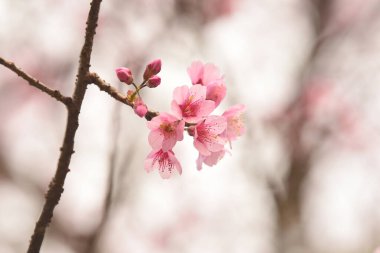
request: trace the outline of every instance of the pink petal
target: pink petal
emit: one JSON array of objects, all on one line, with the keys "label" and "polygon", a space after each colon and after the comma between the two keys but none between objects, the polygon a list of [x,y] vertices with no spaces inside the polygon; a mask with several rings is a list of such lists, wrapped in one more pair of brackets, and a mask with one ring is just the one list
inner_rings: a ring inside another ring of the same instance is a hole
[{"label": "pink petal", "polygon": [[203,100],[207,99],[206,98],[207,88],[201,85],[197,84],[191,87],[189,91],[189,96],[190,96],[192,101]]},{"label": "pink petal", "polygon": [[216,152],[210,153],[212,154],[208,156],[203,159],[203,161],[206,165],[210,166],[214,166],[215,165],[223,158],[225,154],[225,150],[223,148],[223,150]]},{"label": "pink petal", "polygon": [[213,84],[215,85],[211,85],[207,86],[207,93],[206,98],[207,100],[211,100],[215,102],[215,107],[217,107],[219,105],[226,95],[226,87],[223,83],[223,85]]},{"label": "pink petal", "polygon": [[160,176],[164,179],[169,179],[172,173],[173,172],[167,169],[163,169],[165,170],[159,170]]},{"label": "pink petal", "polygon": [[218,137],[212,142],[205,142],[204,144],[206,147],[208,151],[212,152],[216,152],[224,149],[225,140],[220,137]]},{"label": "pink petal", "polygon": [[184,131],[185,121],[181,120],[176,129],[177,141],[182,141],[183,139],[183,135]]},{"label": "pink petal", "polygon": [[203,63],[199,61],[194,61],[191,65],[187,70],[188,74],[189,75],[192,82],[192,84],[200,84],[202,83],[203,71]]},{"label": "pink petal", "polygon": [[144,162],[144,168],[148,173],[152,171],[153,169],[152,161],[154,160],[147,158],[146,159]]},{"label": "pink petal", "polygon": [[201,153],[199,154],[206,155],[204,156],[210,155],[210,152],[206,146],[206,145],[199,141],[200,140],[194,139],[194,145],[196,149]]},{"label": "pink petal", "polygon": [[171,135],[169,138],[165,139],[164,140],[162,143],[162,149],[165,153],[166,152],[172,149],[175,145],[177,140],[176,141],[176,137],[175,135]]},{"label": "pink petal", "polygon": [[147,122],[147,126],[150,130],[154,130],[159,128],[162,122],[160,118],[157,116],[155,117],[150,121]]},{"label": "pink petal", "polygon": [[214,64],[208,63],[204,65],[203,77],[203,81],[204,85],[208,86],[209,85],[219,81],[223,78],[222,77],[218,69]]},{"label": "pink petal", "polygon": [[155,130],[150,132],[148,137],[148,141],[151,147],[155,150],[160,149],[162,146],[163,141],[164,139],[164,135],[159,130]]},{"label": "pink petal", "polygon": [[165,113],[162,113],[166,121],[170,122],[174,122],[176,121],[180,119],[175,116],[171,114],[167,113],[163,112]]},{"label": "pink petal", "polygon": [[151,172],[153,169],[153,158],[156,152],[156,150],[155,152],[154,150],[150,152],[146,158],[144,162],[144,167],[147,172]]},{"label": "pink petal", "polygon": [[196,162],[197,170],[201,171],[200,170],[202,169],[203,161],[203,156],[200,154],[199,154],[197,159]]},{"label": "pink petal", "polygon": [[220,134],[227,129],[227,121],[224,117],[220,116],[212,115],[207,117],[204,124],[206,124],[211,128],[213,133],[216,134]]},{"label": "pink petal", "polygon": [[176,87],[173,92],[173,98],[177,103],[178,104],[182,104],[186,101],[189,96],[189,88],[186,86],[179,86],[181,87]]},{"label": "pink petal", "polygon": [[201,117],[209,115],[215,108],[215,103],[213,101],[209,100],[206,100],[202,102],[199,110],[198,115]]},{"label": "pink petal", "polygon": [[233,116],[239,113],[241,113],[245,111],[246,110],[246,106],[243,104],[238,104],[236,105],[235,105],[226,110],[222,115],[222,116],[227,117]]},{"label": "pink petal", "polygon": [[171,104],[171,108],[173,113],[177,118],[182,119],[182,111],[177,102],[173,100]]},{"label": "pink petal", "polygon": [[182,174],[182,167],[180,163],[179,162],[176,157],[175,157],[173,152],[169,152],[169,158],[172,162],[174,165],[174,166],[180,175]]}]

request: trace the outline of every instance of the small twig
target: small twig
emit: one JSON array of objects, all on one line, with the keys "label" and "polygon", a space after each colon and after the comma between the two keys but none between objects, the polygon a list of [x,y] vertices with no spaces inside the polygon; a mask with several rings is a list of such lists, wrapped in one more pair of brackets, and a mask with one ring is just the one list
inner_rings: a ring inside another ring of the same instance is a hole
[{"label": "small twig", "polygon": [[13,63],[13,62],[8,61],[0,57],[0,64],[5,66],[6,67],[11,70],[23,79],[27,81],[30,85],[38,89],[47,94],[66,105],[69,105],[72,101],[70,97],[66,97],[61,94],[58,90],[53,90],[49,88],[44,84],[36,79],[27,74]]},{"label": "small twig", "polygon": [[[88,78],[88,82],[91,83],[95,84],[100,90],[104,91],[110,95],[112,97],[120,102],[121,102],[133,108],[133,104],[129,101],[128,102],[127,96],[122,95],[120,92],[105,81],[100,78],[98,74],[94,73],[89,73],[87,77]],[[160,113],[152,111],[148,111],[146,115],[145,116],[146,120],[150,121],[150,120],[155,117]]]},{"label": "small twig", "polygon": [[94,73],[90,73],[88,76],[88,81],[91,83],[95,84],[100,90],[104,91],[117,100],[131,107],[133,107],[133,104],[128,101],[127,96],[124,96],[120,93],[119,93],[117,89],[113,87],[104,80],[101,79],[98,74]]}]

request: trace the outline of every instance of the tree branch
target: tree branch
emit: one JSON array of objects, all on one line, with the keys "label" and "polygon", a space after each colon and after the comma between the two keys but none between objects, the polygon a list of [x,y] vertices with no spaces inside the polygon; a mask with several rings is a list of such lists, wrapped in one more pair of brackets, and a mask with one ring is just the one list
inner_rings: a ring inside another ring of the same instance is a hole
[{"label": "tree branch", "polygon": [[91,3],[91,7],[88,15],[85,39],[80,55],[78,72],[71,104],[67,105],[68,111],[68,115],[65,134],[61,151],[60,157],[58,161],[57,169],[54,177],[50,183],[48,191],[45,197],[46,199],[43,209],[35,227],[29,246],[27,253],[39,253],[46,229],[50,222],[53,216],[53,212],[60,199],[63,189],[64,182],[69,169],[72,154],[74,153],[74,140],[76,131],[79,125],[78,119],[84,97],[88,83],[86,77],[89,72],[90,63],[93,44],[93,40],[96,30],[100,6],[102,0],[93,0]]},{"label": "tree branch", "polygon": [[0,57],[0,64],[3,65],[15,73],[23,79],[25,80],[32,86],[47,94],[66,105],[68,105],[71,103],[71,99],[72,98],[63,96],[58,90],[53,90],[49,88],[44,84],[36,79],[27,74],[13,63],[13,62],[8,61]]},{"label": "tree branch", "polygon": [[[113,87],[105,81],[101,79],[97,73],[89,73],[87,77],[88,78],[88,82],[95,84],[100,90],[104,91],[110,95],[112,97],[120,102],[129,106],[133,108],[133,103],[129,102],[126,96],[124,96],[120,93]],[[145,116],[146,120],[150,121],[150,120],[155,117],[160,113],[152,111],[148,111],[146,115]]]},{"label": "tree branch", "polygon": [[88,81],[91,83],[95,84],[100,90],[104,91],[110,95],[112,97],[122,103],[127,105],[131,107],[133,107],[133,104],[128,101],[127,96],[124,96],[120,93],[119,93],[117,89],[113,87],[104,80],[100,78],[98,74],[96,73],[90,73],[88,76]]}]

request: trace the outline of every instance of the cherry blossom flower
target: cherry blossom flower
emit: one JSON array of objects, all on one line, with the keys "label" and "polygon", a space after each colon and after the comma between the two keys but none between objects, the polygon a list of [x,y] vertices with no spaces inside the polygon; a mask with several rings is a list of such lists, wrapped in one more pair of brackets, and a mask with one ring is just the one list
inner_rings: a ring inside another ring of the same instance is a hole
[{"label": "cherry blossom flower", "polygon": [[[147,125],[150,130],[148,140],[152,150],[146,158],[144,167],[147,173],[157,168],[162,178],[169,178],[175,169],[181,174],[182,168],[173,151],[173,149],[177,142],[183,140],[185,130],[193,139],[194,146],[199,153],[196,163],[198,170],[201,170],[203,165],[213,166],[220,161],[228,150],[224,148],[226,143],[229,142],[231,147],[231,142],[244,133],[245,129],[241,119],[241,115],[245,109],[245,105],[235,105],[224,112],[222,116],[209,115],[221,102],[226,95],[226,88],[223,77],[216,66],[210,63],[206,64],[198,61],[193,63],[187,70],[192,82],[192,86],[182,86],[175,88],[171,105],[172,114],[164,112],[162,113],[154,112],[155,117],[147,117]],[[126,68],[117,68],[116,73],[120,81],[134,85],[127,92],[125,98],[129,105],[132,105],[134,111],[138,116],[143,117],[148,113],[148,109],[141,97],[139,92],[145,87],[154,88],[160,85],[162,79],[157,75],[161,70],[161,60],[157,59],[150,62],[146,67],[143,76],[143,81],[139,84],[134,81],[130,69]]]},{"label": "cherry blossom flower", "polygon": [[215,102],[206,99],[206,87],[199,85],[195,85],[191,87],[181,86],[176,88],[173,93],[174,99],[172,102],[172,109],[174,114],[179,118],[184,119],[188,123],[196,123],[200,121],[214,110],[215,106]]},{"label": "cherry blossom flower", "polygon": [[187,70],[193,85],[198,84],[200,84],[206,86],[216,84],[220,84],[224,82],[223,77],[216,66],[210,63],[204,64],[200,61],[196,61],[191,64],[191,65]]},{"label": "cherry blossom flower", "polygon": [[241,116],[243,112],[244,112],[246,108],[244,104],[238,104],[231,107],[225,111],[222,115],[226,120],[227,122],[227,127],[223,134],[222,134],[229,142],[231,148],[231,141],[235,140],[237,137],[242,135],[245,131],[245,127],[242,120]]},{"label": "cherry blossom flower", "polygon": [[145,161],[144,167],[147,172],[151,172],[157,168],[160,174],[163,179],[169,179],[172,174],[174,169],[178,171],[179,174],[182,174],[182,168],[179,162],[175,156],[173,151],[169,150],[165,152],[162,149],[158,150],[153,150],[147,157]]},{"label": "cherry blossom flower", "polygon": [[220,85],[216,84],[212,84],[207,86],[206,99],[209,100],[213,101],[215,102],[215,106],[218,106],[225,96],[226,94],[226,87],[224,84]]},{"label": "cherry blossom flower", "polygon": [[211,152],[211,154],[207,156],[203,155],[200,152],[197,161],[196,160],[197,168],[199,170],[203,169],[202,168],[203,163],[211,167],[217,164],[224,156],[226,152],[225,148],[221,150],[216,152]]},{"label": "cherry blossom flower", "polygon": [[173,148],[177,141],[183,140],[183,135],[185,122],[178,119],[172,115],[167,113],[162,113],[155,117],[150,121],[146,124],[151,131],[148,138],[150,146],[155,150],[161,149],[165,152]]},{"label": "cherry blossom flower", "polygon": [[141,98],[139,98],[139,97],[135,99],[133,107],[135,113],[140,117],[144,117],[148,111],[148,109],[146,105]]},{"label": "cherry blossom flower", "polygon": [[194,133],[194,146],[201,154],[205,156],[209,156],[212,152],[216,152],[224,149],[224,145],[226,140],[220,136],[226,129],[227,125],[226,119],[224,117],[212,115],[205,118],[206,119],[196,125]]},{"label": "cherry blossom flower", "polygon": [[191,65],[187,70],[193,85],[199,84],[207,87],[206,98],[207,100],[211,100],[215,102],[215,106],[218,106],[225,96],[226,94],[226,87],[224,83],[224,79],[215,65],[209,63],[205,64],[199,61],[194,61]]}]

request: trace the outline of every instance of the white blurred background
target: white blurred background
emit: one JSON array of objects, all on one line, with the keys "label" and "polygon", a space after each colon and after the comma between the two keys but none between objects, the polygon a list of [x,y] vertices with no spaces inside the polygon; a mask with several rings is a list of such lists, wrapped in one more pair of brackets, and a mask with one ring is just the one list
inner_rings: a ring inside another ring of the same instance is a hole
[{"label": "white blurred background", "polygon": [[[143,162],[150,149],[147,141],[148,131],[145,120],[136,117],[130,108],[120,104],[94,86],[89,86],[81,113],[74,154],[62,198],[56,209],[41,252],[74,253],[176,252],[239,253],[371,253],[380,243],[380,156],[380,117],[380,0],[109,0],[102,3],[99,24],[94,45],[91,69],[124,92],[116,77],[113,69],[122,66],[130,67],[136,77],[140,77],[146,63],[157,58],[162,58],[161,87],[143,91],[143,98],[151,109],[169,111],[173,88],[191,83],[185,69],[196,59],[218,65],[227,82],[227,96],[220,106],[219,113],[236,103],[247,104],[245,119],[247,133],[233,144],[232,156],[227,155],[217,166],[196,171],[195,160],[197,155],[189,136],[174,149],[183,167],[183,174],[163,181],[157,172],[147,174],[143,168]],[[0,65],[0,253],[25,252],[36,221],[43,205],[44,195],[55,169],[64,131],[66,111],[62,105],[28,85],[13,73]],[[49,86],[71,96],[90,1],[0,0],[0,54]]]}]

